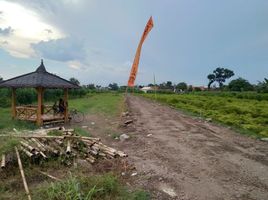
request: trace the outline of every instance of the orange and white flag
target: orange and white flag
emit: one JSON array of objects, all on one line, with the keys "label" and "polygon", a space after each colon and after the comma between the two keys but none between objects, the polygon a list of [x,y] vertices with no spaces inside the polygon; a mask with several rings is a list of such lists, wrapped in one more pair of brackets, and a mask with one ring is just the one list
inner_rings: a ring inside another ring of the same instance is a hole
[{"label": "orange and white flag", "polygon": [[132,66],[128,82],[128,87],[134,87],[134,85],[136,77],[138,71],[138,67],[139,63],[141,50],[143,43],[145,40],[147,36],[153,27],[154,26],[152,17],[151,16],[147,23],[144,31],[138,46]]}]

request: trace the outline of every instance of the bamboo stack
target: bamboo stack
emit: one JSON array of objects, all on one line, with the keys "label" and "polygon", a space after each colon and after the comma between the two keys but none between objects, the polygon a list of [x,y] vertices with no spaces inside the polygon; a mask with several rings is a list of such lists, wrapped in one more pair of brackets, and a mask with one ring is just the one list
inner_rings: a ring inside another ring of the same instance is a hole
[{"label": "bamboo stack", "polygon": [[[126,153],[122,152],[101,143],[99,138],[87,137],[82,136],[78,136],[74,134],[73,130],[68,130],[62,129],[65,135],[59,136],[51,136],[43,135],[45,136],[35,135],[17,135],[13,137],[21,138],[18,148],[21,152],[21,153],[27,157],[32,161],[48,160],[50,158],[56,157],[70,158],[79,157],[80,159],[84,159],[90,163],[95,163],[99,159],[111,159],[117,157],[127,157]],[[6,164],[5,155],[2,155],[1,164],[1,168],[5,168]]]}]

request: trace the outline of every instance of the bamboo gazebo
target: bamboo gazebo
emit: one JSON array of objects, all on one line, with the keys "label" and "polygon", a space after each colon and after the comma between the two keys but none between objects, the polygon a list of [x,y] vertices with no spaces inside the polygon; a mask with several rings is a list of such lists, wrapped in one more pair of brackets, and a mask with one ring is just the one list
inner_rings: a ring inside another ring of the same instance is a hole
[{"label": "bamboo gazebo", "polygon": [[[71,82],[53,74],[47,72],[43,63],[43,60],[41,60],[41,64],[36,70],[36,71],[6,80],[0,83],[0,87],[12,88],[12,99],[11,104],[12,118],[14,119],[25,120],[35,122],[39,126],[40,126],[46,123],[50,123],[57,122],[61,121],[66,123],[68,120],[68,89],[74,89],[80,87]],[[64,109],[64,114],[56,114],[53,112],[52,105],[44,105],[44,93],[45,89],[64,89],[64,96],[63,100],[66,106],[65,111]],[[37,105],[30,105],[16,106],[16,88],[36,88],[37,94]]]}]

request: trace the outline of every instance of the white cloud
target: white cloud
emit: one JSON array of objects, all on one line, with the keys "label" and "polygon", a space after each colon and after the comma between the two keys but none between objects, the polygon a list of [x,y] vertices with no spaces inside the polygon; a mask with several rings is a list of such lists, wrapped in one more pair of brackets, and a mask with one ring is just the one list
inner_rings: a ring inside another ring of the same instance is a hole
[{"label": "white cloud", "polygon": [[0,40],[4,40],[8,42],[4,45],[0,45],[0,47],[4,49],[8,52],[13,56],[18,57],[30,57],[35,56],[35,53],[31,46],[32,43],[36,43],[42,41],[47,41],[53,39],[57,39],[65,37],[63,33],[55,27],[47,23],[43,22],[41,18],[37,13],[18,4],[2,0],[0,3],[1,14],[0,23],[0,27],[3,31],[4,28],[10,27],[11,30],[13,30],[11,34],[3,36],[4,35],[0,36]]}]

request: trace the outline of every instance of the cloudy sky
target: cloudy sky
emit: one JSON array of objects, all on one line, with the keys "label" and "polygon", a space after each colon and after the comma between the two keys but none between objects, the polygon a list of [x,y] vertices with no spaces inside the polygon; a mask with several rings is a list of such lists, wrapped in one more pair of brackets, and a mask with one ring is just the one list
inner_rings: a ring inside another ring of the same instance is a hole
[{"label": "cloudy sky", "polygon": [[0,0],[0,76],[6,79],[33,71],[40,63],[40,58],[44,59],[47,70],[65,78],[76,77],[83,84],[92,83],[106,85],[114,81],[121,85],[126,84],[137,46],[147,21],[152,14],[154,21],[154,27],[145,42],[142,51],[138,76],[136,82],[138,84],[147,84],[153,81],[153,73],[158,83],[169,80],[176,83],[183,81],[195,85],[207,85],[206,76],[217,67],[226,67],[233,70],[237,76],[233,78],[244,77],[254,84],[268,76],[268,0],[262,0],[126,0],[12,0]]}]

